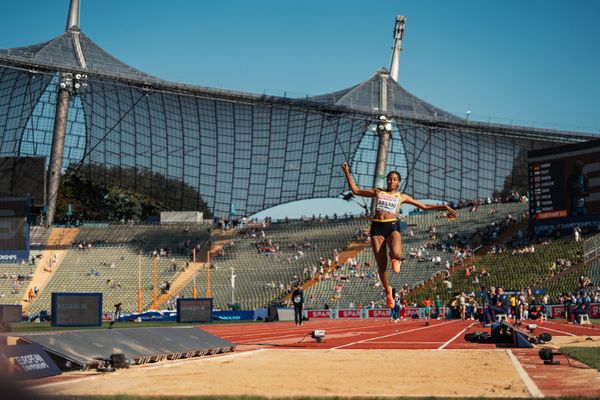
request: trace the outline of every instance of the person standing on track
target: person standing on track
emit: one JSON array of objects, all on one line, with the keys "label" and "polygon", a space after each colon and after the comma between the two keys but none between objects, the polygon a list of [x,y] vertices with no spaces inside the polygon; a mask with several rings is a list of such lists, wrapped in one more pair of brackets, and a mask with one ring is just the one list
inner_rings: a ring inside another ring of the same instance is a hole
[{"label": "person standing on track", "polygon": [[439,210],[448,212],[448,218],[455,218],[457,214],[455,210],[445,204],[435,205],[422,203],[403,193],[398,192],[401,179],[399,172],[393,171],[388,173],[386,181],[387,185],[386,190],[376,188],[362,189],[357,186],[351,174],[348,164],[344,161],[342,168],[352,193],[358,196],[376,198],[375,213],[372,218],[371,231],[371,244],[376,260],[380,279],[386,294],[386,303],[389,308],[394,307],[394,300],[387,276],[387,269],[388,259],[386,246],[389,250],[393,272],[399,272],[402,258],[402,245],[399,222],[400,207],[404,203],[410,204],[423,210]]},{"label": "person standing on track", "polygon": [[302,326],[302,318],[304,298],[304,293],[302,285],[298,285],[293,292],[291,297],[294,308],[294,317],[296,326]]},{"label": "person standing on track", "polygon": [[439,320],[441,319],[442,302],[439,295],[436,295],[435,301],[434,301],[436,313],[436,319]]},{"label": "person standing on track", "polygon": [[429,323],[431,316],[431,310],[433,302],[432,301],[429,297],[426,297],[425,300],[422,301],[422,303],[424,307],[424,316],[426,320],[426,325],[429,325]]}]

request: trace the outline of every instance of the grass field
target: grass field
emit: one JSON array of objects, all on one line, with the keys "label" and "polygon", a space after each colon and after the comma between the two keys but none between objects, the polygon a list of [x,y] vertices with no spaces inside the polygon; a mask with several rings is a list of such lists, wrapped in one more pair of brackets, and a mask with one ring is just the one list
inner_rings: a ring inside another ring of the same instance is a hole
[{"label": "grass field", "polygon": [[587,365],[600,371],[600,347],[563,347],[560,351],[575,359],[582,362]]}]

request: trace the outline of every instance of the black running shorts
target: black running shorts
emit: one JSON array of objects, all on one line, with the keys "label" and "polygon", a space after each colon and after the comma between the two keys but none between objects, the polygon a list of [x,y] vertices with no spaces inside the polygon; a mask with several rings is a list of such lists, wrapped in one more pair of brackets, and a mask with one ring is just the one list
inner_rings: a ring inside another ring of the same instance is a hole
[{"label": "black running shorts", "polygon": [[383,222],[376,221],[372,221],[370,232],[370,236],[384,236],[386,239],[393,231],[401,232],[399,225],[399,221],[395,221]]}]

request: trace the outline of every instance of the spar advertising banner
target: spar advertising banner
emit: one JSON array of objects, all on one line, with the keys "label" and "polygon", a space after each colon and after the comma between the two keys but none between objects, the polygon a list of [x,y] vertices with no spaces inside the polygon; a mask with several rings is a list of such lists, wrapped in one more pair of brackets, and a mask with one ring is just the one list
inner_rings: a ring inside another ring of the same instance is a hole
[{"label": "spar advertising banner", "polygon": [[[378,309],[343,309],[311,310],[304,310],[304,315],[310,319],[335,319],[339,318],[354,319],[377,318],[390,318],[391,309],[385,308]],[[425,318],[424,308],[414,307],[407,307],[403,318]],[[564,305],[551,305],[547,307],[549,318],[564,318],[563,312],[564,310]],[[590,307],[590,318],[600,318],[600,303],[592,303]],[[440,318],[446,318],[449,312],[447,307],[440,308]]]},{"label": "spar advertising banner", "polygon": [[307,310],[307,317],[310,319],[327,319],[332,318],[332,315],[331,310]]},{"label": "spar advertising banner", "polygon": [[367,310],[368,314],[368,318],[390,318],[391,310],[389,309],[369,309]]},{"label": "spar advertising banner", "polygon": [[[368,318],[390,318],[391,310],[389,309],[368,309]],[[406,318],[411,318],[415,313],[420,318],[424,317],[424,312],[422,309],[415,307],[407,307],[406,312],[404,316]]]},{"label": "spar advertising banner", "polygon": [[364,310],[358,309],[343,309],[339,310],[336,311],[338,311],[337,316],[339,318],[351,318],[358,319],[362,318],[363,313],[361,312]]},{"label": "spar advertising banner", "polygon": [[562,315],[564,310],[564,306],[560,305],[552,305],[554,306],[550,306],[550,317],[553,318],[560,318]]},{"label": "spar advertising banner", "polygon": [[[564,313],[564,305],[549,305],[550,310],[548,314],[552,318],[565,318]],[[590,306],[590,313],[589,318],[600,318],[600,303],[591,303]]]}]

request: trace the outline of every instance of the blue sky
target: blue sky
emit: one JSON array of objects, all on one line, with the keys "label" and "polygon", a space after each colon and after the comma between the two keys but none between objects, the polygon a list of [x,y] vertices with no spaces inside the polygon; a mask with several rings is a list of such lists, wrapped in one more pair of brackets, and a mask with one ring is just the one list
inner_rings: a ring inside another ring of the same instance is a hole
[{"label": "blue sky", "polygon": [[[389,68],[395,15],[405,15],[407,21],[400,66],[400,85],[422,99],[463,118],[470,109],[472,119],[531,126],[600,133],[600,0],[506,0],[500,1],[462,0],[395,0],[308,0],[296,1],[274,0],[167,1],[149,0],[81,0],[81,30],[109,53],[132,66],[166,80],[226,89],[295,97],[320,94],[343,89],[366,80],[381,67]],[[59,35],[64,31],[69,1],[64,0],[3,1],[0,19],[0,49],[37,43]]]}]

